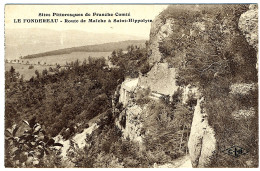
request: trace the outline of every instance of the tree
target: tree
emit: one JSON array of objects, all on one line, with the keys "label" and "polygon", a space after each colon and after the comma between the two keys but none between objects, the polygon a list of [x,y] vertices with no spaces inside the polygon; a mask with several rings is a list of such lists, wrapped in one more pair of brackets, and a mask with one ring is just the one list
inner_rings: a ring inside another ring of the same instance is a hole
[{"label": "tree", "polygon": [[46,68],[42,71],[42,76],[47,76],[48,74],[48,72]]},{"label": "tree", "polygon": [[9,71],[9,73],[5,73],[8,75],[6,76],[10,78],[7,79],[11,81],[9,82],[16,82],[20,75],[18,72],[17,73],[12,65]]},{"label": "tree", "polygon": [[38,70],[35,70],[36,77],[39,78],[40,76],[40,74]]}]

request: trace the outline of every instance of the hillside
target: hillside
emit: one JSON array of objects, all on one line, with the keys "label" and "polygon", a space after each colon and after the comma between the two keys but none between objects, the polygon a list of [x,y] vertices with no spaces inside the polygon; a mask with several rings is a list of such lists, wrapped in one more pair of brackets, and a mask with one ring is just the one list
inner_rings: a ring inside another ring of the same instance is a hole
[{"label": "hillside", "polygon": [[[6,138],[5,163],[6,167],[56,167],[99,168],[152,168],[175,167],[212,168],[257,168],[259,163],[258,144],[258,67],[257,63],[258,55],[258,6],[254,4],[217,4],[201,5],[170,5],[154,19],[151,26],[149,42],[143,47],[129,46],[124,53],[122,49],[114,50],[109,59],[113,67],[108,67],[104,58],[90,58],[89,62],[70,62],[66,68],[57,67],[52,72],[45,70],[41,73],[35,71],[36,77],[32,77],[29,81],[24,81],[12,67],[5,74],[5,116]],[[18,130],[17,125],[26,131]],[[21,123],[26,123],[27,127],[23,127]]]},{"label": "hillside", "polygon": [[132,45],[137,46],[143,48],[145,45],[146,40],[126,40],[128,41],[112,42],[108,43],[91,45],[75,47],[67,48],[51,51],[35,54],[33,54],[21,57],[24,59],[36,58],[40,57],[57,55],[68,54],[69,54],[73,52],[111,52],[114,50],[123,49],[121,50],[126,51],[128,46]]},{"label": "hillside", "polygon": [[24,56],[32,54],[36,54],[55,50],[59,49],[75,47],[113,42],[116,42],[130,40],[144,40],[144,38],[131,35],[114,34],[98,33],[94,33],[86,31],[78,30],[62,30],[64,31],[46,29],[34,28],[26,28],[24,29],[5,29],[5,58],[9,60],[17,59],[21,56]]},{"label": "hillside", "polygon": [[[152,81],[161,82],[161,87],[154,87],[152,91],[162,92],[166,88],[170,91],[176,91],[174,87],[167,87],[173,83],[172,79],[174,78],[177,85],[185,91],[191,93],[197,100],[193,113],[193,117],[189,135],[188,148],[191,161],[193,167],[258,167],[258,149],[254,148],[258,145],[258,101],[257,96],[258,92],[257,69],[258,44],[257,33],[258,28],[257,23],[258,19],[257,15],[258,5],[238,5],[171,5],[165,10],[154,20],[150,34],[149,49],[151,53],[148,60],[150,65],[152,65],[151,76],[145,77],[140,79],[141,86],[153,87],[148,84]],[[163,62],[170,67],[163,69],[168,73],[163,80],[159,75],[161,71],[159,67]],[[172,69],[176,70],[176,74],[170,74]],[[237,149],[241,150],[238,156]],[[157,72],[159,77],[156,77]]]}]

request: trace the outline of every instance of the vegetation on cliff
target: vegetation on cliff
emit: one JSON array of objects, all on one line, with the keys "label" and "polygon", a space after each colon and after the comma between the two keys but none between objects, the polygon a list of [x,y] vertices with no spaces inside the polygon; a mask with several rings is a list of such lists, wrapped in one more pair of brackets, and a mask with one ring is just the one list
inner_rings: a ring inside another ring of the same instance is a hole
[{"label": "vegetation on cliff", "polygon": [[[131,96],[129,104],[142,109],[139,119],[142,125],[141,134],[144,143],[140,144],[133,141],[128,137],[123,138],[123,131],[126,126],[128,105],[124,108],[119,101],[118,87],[126,77],[138,78],[139,74],[144,75],[150,71],[148,44],[143,48],[128,45],[127,52],[120,50],[114,50],[110,59],[114,67],[110,68],[105,65],[104,59],[94,59],[90,58],[89,63],[76,61],[68,65],[68,69],[53,68],[51,75],[46,69],[42,73],[36,72],[36,77],[32,77],[29,81],[24,81],[12,66],[5,74],[5,93],[6,97],[5,106],[5,127],[10,129],[9,134],[14,137],[8,138],[6,133],[6,167],[65,167],[67,161],[72,167],[152,167],[154,163],[164,164],[188,153],[187,143],[188,143],[194,110],[198,100],[192,94],[184,103],[182,89],[178,89],[172,96],[163,95],[158,99],[152,99],[150,88],[142,89],[141,87]],[[208,115],[209,123],[216,133],[217,148],[208,167],[256,167],[258,163],[258,92],[257,88],[256,51],[248,42],[238,27],[239,17],[248,9],[248,5],[171,5],[159,15],[160,21],[165,22],[170,19],[172,22],[170,34],[159,42],[159,49],[162,55],[161,59],[156,62],[165,62],[178,71],[177,83],[182,87],[189,84],[198,88],[205,100],[203,108]],[[65,139],[69,139],[89,126],[88,122],[96,118],[100,116],[95,123],[99,126],[90,135],[86,135],[86,144],[82,150],[72,140],[65,160],[60,159],[58,150],[51,147],[58,144],[51,138],[60,135]],[[247,150],[248,154],[235,158],[222,152],[233,145],[239,146]],[[28,130],[15,137],[17,130],[16,125],[22,125],[23,120],[30,120]],[[29,160],[32,156],[40,159],[36,161]],[[242,93],[238,93],[237,87],[242,87]],[[31,149],[27,149],[27,144],[33,145]],[[46,146],[46,151],[53,151],[47,155],[44,151]],[[47,158],[42,160],[40,156]],[[42,136],[47,138],[42,140]]]},{"label": "vegetation on cliff", "polygon": [[148,55],[147,50],[148,42],[146,42],[146,46],[145,48],[141,48],[137,46],[131,45],[132,46],[128,46],[126,54],[125,52],[124,54],[122,49],[112,51],[111,59],[110,59],[113,65],[120,67],[120,68],[124,74],[124,76],[126,76],[134,78],[138,77],[139,73],[139,72],[143,74],[147,73],[150,69],[150,67],[148,61]]},{"label": "vegetation on cliff", "polygon": [[[239,18],[244,12],[248,10],[248,5],[201,5],[195,6],[183,5],[183,7],[172,5],[161,14],[162,19],[170,18],[174,20],[172,27],[172,34],[160,43],[159,49],[163,55],[162,60],[172,63],[173,67],[178,69],[179,76],[177,81],[179,85],[185,85],[192,84],[199,88],[206,101],[206,112],[209,116],[209,124],[213,127],[216,132],[216,139],[218,143],[218,148],[212,162],[212,167],[254,167],[258,165],[258,150],[254,148],[258,146],[258,115],[257,117],[258,110],[257,106],[258,102],[256,90],[247,96],[235,95],[230,94],[230,87],[236,83],[257,83],[257,71],[255,67],[257,62],[256,51],[253,47],[249,45],[244,36],[238,27]],[[224,149],[236,145],[251,151],[246,155],[239,158],[235,158],[222,152]],[[235,119],[231,114],[232,112],[241,108],[245,109],[252,108],[255,113],[251,118]]]}]

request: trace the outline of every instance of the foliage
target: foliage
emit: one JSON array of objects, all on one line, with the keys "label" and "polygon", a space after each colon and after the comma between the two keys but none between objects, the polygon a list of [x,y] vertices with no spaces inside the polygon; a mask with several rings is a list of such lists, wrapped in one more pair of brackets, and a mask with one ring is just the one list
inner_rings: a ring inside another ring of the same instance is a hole
[{"label": "foliage", "polygon": [[136,103],[141,106],[142,106],[148,103],[150,100],[149,96],[151,92],[150,88],[146,88],[148,89],[141,89],[137,90],[136,95]]},{"label": "foliage", "polygon": [[148,103],[146,108],[149,115],[145,116],[142,116],[143,126],[143,131],[145,136],[144,140],[147,153],[148,152],[151,163],[157,163],[162,164],[170,161],[183,155],[187,154],[187,144],[189,136],[194,109],[195,108],[189,108],[188,105],[183,104],[176,99],[179,99],[183,96],[180,90],[173,95],[173,102],[166,101],[164,100],[160,102],[152,101]]},{"label": "foliage", "polygon": [[[175,67],[180,69],[179,84],[193,84],[204,89],[213,80],[219,77],[229,77],[229,79],[240,79],[241,75],[245,79],[255,79],[248,76],[248,72],[240,73],[238,78],[234,75],[234,71],[240,71],[243,65],[243,69],[247,69],[254,73],[252,63],[255,63],[255,51],[251,48],[249,46],[245,39],[237,27],[237,23],[240,15],[246,10],[246,7],[242,5],[226,5],[218,6],[217,10],[213,10],[212,6],[203,6],[203,5],[186,14],[182,8],[180,14],[172,17],[177,19],[172,27],[173,33],[161,43],[159,48],[165,58],[172,62]],[[246,55],[250,62],[247,65],[241,57]],[[172,10],[171,13],[175,13]]]},{"label": "foliage", "polygon": [[6,99],[5,104],[6,108],[5,113],[5,119],[7,128],[23,119],[28,119],[35,116],[40,124],[45,126],[47,135],[55,136],[69,128],[71,137],[75,133],[74,130],[77,124],[85,125],[84,123],[111,107],[111,99],[117,85],[120,84],[120,80],[123,80],[122,74],[119,69],[114,68],[110,70],[105,69],[105,64],[104,59],[91,59],[89,64],[84,63],[80,64],[79,61],[70,63],[68,69],[60,69],[51,74],[49,74],[46,69],[41,73],[37,72],[37,77],[33,77],[28,81],[24,81],[18,78],[19,74],[13,70],[9,71],[6,71]]},{"label": "foliage", "polygon": [[123,139],[121,130],[117,128],[114,124],[114,118],[109,111],[107,117],[103,117],[99,123],[99,127],[90,134],[86,136],[86,145],[83,150],[78,148],[75,144],[71,143],[71,155],[70,159],[76,168],[77,167],[91,168],[95,167],[104,168],[141,167],[148,167],[149,165],[147,160],[146,153],[140,149],[141,147],[137,144],[128,140]]},{"label": "foliage", "polygon": [[148,61],[147,47],[145,48],[141,48],[136,46],[130,45],[132,46],[128,46],[127,51],[125,54],[122,49],[116,50],[113,51],[110,60],[113,65],[119,66],[125,76],[129,76],[133,78],[139,77],[138,76],[140,71],[142,74],[146,74],[150,69],[150,67]]},{"label": "foliage", "polygon": [[22,135],[18,136],[16,135],[18,131],[21,127],[17,126],[18,125],[13,125],[12,129],[6,129],[5,138],[6,153],[5,158],[5,167],[53,167],[59,163],[54,163],[50,166],[50,164],[46,158],[50,155],[55,156],[56,162],[59,162],[58,155],[58,151],[53,147],[58,146],[64,146],[59,143],[55,143],[54,139],[48,137],[45,133],[40,124],[36,123],[36,118],[32,118],[29,122],[24,121],[26,129]]},{"label": "foliage", "polygon": [[[195,7],[193,5],[177,6],[169,6],[161,15],[161,19],[165,21],[169,18],[174,19],[174,23],[172,27],[172,34],[160,43],[159,50],[163,55],[163,59],[171,63],[176,68],[178,68],[178,77],[177,81],[179,85],[184,86],[190,84],[198,87],[205,99],[206,105],[206,112],[208,115],[209,124],[213,127],[216,132],[216,139],[218,143],[218,148],[212,164],[213,167],[249,167],[245,162],[254,158],[253,165],[257,165],[257,150],[253,150],[250,154],[242,158],[235,160],[230,156],[226,156],[220,151],[233,145],[237,145],[249,149],[253,149],[258,145],[257,130],[258,128],[256,115],[252,118],[238,121],[233,118],[231,114],[235,110],[251,108],[252,106],[257,113],[257,98],[253,95],[247,95],[247,97],[231,97],[229,87],[235,83],[257,83],[256,56],[256,50],[248,44],[245,38],[238,27],[238,22],[241,15],[248,9],[248,5],[234,4],[224,5],[199,5]],[[196,102],[191,99],[188,103],[192,106]]]},{"label": "foliage", "polygon": [[[16,136],[19,127],[14,126],[12,130],[7,130],[6,137],[6,150],[5,161],[7,167],[60,167],[61,165],[58,151],[52,147],[58,144],[51,138],[59,134],[68,139],[83,128],[88,127],[88,121],[99,118],[98,127],[91,135],[86,137],[86,146],[80,150],[74,142],[70,140],[70,147],[68,151],[68,160],[74,167],[150,167],[155,163],[163,164],[188,153],[187,144],[190,132],[193,112],[197,102],[194,96],[190,96],[185,104],[182,103],[182,89],[178,89],[173,95],[170,102],[170,97],[165,96],[158,102],[149,99],[150,90],[137,90],[136,103],[148,110],[142,116],[144,146],[122,138],[122,132],[114,124],[116,118],[123,109],[122,104],[118,103],[118,97],[115,98],[115,106],[119,108],[115,112],[111,103],[115,90],[125,77],[138,77],[140,73],[145,74],[151,69],[148,60],[147,47],[143,48],[132,45],[127,47],[127,53],[120,49],[112,52],[110,61],[119,68],[107,68],[105,59],[99,59],[89,58],[89,64],[85,61],[81,64],[78,60],[66,65],[66,69],[62,68],[57,64],[55,68],[50,68],[41,72],[35,71],[36,77],[32,77],[29,81],[24,81],[12,66],[5,74],[6,80],[5,123],[6,128],[34,116],[35,118],[29,122],[25,122],[29,128],[20,136]],[[258,165],[258,115],[240,120],[235,120],[231,115],[233,111],[250,106],[258,113],[258,92],[253,92],[248,98],[237,95],[231,95],[229,88],[231,84],[239,82],[257,83],[256,52],[248,43],[237,27],[238,20],[241,14],[247,10],[247,5],[194,5],[176,5],[168,7],[159,17],[164,22],[169,18],[174,19],[171,34],[159,43],[159,49],[163,56],[161,60],[178,69],[178,76],[177,81],[179,85],[184,86],[190,84],[198,87],[206,101],[205,108],[208,115],[209,124],[216,130],[216,136],[218,147],[211,166],[218,167],[248,167],[247,162],[252,162],[254,167]],[[231,145],[237,145],[250,150],[250,155],[243,156],[239,159],[234,159],[220,152]],[[61,50],[37,55],[48,55],[48,53],[61,53]],[[123,125],[127,124],[125,118],[119,122]],[[45,126],[46,134],[42,129],[40,124]],[[72,50],[66,48],[62,53]],[[80,47],[76,50],[81,50],[86,47]]]}]

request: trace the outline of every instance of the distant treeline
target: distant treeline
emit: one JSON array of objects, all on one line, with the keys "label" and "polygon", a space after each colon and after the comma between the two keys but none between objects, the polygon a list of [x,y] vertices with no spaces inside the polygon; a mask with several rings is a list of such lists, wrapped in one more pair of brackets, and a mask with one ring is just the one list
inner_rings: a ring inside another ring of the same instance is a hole
[{"label": "distant treeline", "polygon": [[56,55],[69,54],[73,52],[111,52],[116,49],[121,49],[125,51],[125,49],[126,51],[128,46],[132,45],[140,47],[145,47],[145,44],[146,40],[129,40],[125,41],[115,42],[101,44],[93,45],[82,46],[69,48],[62,49],[51,51],[36,54],[28,55],[21,58],[25,59],[38,58],[38,57],[51,56]]}]

